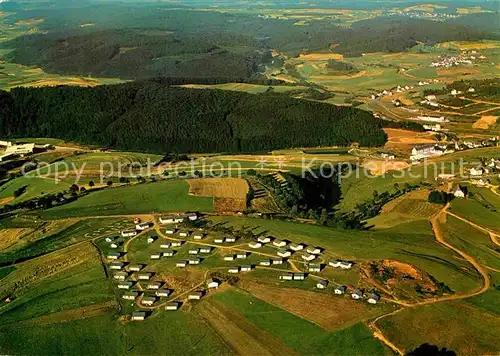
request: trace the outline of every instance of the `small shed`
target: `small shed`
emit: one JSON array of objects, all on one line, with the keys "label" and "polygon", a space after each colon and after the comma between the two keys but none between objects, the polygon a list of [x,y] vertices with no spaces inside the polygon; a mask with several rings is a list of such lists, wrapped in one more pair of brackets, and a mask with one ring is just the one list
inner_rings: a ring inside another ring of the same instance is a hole
[{"label": "small shed", "polygon": [[117,243],[112,243],[110,244],[110,248],[111,248],[115,249],[119,247]]},{"label": "small shed", "polygon": [[133,282],[129,281],[126,281],[118,283],[118,289],[129,289],[133,286]]},{"label": "small shed", "polygon": [[207,280],[207,288],[211,289],[214,288],[218,288],[220,284],[220,281],[211,278]]},{"label": "small shed", "polygon": [[188,265],[188,261],[179,261],[177,262],[176,263],[176,267],[183,268],[187,266]]},{"label": "small shed", "polygon": [[147,286],[147,288],[152,290],[156,290],[160,289],[160,288],[162,285],[162,283],[158,282],[150,282]]},{"label": "small shed", "polygon": [[202,233],[196,233],[193,235],[193,239],[196,240],[200,240],[204,239],[205,235]]},{"label": "small shed", "polygon": [[153,243],[156,239],[157,238],[153,236],[149,236],[151,237],[148,237],[147,242],[149,244]]},{"label": "small shed", "polygon": [[305,280],[306,276],[304,273],[294,273],[293,276],[293,280]]},{"label": "small shed", "polygon": [[169,249],[171,247],[171,243],[164,243],[160,245],[160,248],[165,249]]},{"label": "small shed", "polygon": [[251,248],[256,249],[262,247],[262,243],[255,241],[253,241],[248,244],[248,246]]},{"label": "small shed", "polygon": [[158,289],[155,293],[156,296],[161,297],[167,297],[171,294],[171,290],[167,289],[163,288],[165,289]]},{"label": "small shed", "polygon": [[231,267],[228,269],[228,273],[232,273],[234,274],[239,273],[240,270],[239,267]]},{"label": "small shed", "polygon": [[201,259],[199,258],[190,258],[188,261],[190,265],[197,265],[201,263]]},{"label": "small shed", "polygon": [[132,272],[138,272],[144,267],[140,264],[133,264],[135,265],[130,265],[128,266],[128,270]]},{"label": "small shed", "polygon": [[274,240],[272,244],[277,247],[285,247],[287,246],[287,242],[282,240]]},{"label": "small shed", "polygon": [[167,304],[166,303],[165,310],[170,311],[175,311],[179,309],[180,303],[176,302],[171,302]]},{"label": "small shed", "polygon": [[154,252],[156,253],[152,253],[150,256],[150,259],[155,260],[160,259],[162,256],[162,252]]},{"label": "small shed", "polygon": [[267,260],[263,260],[259,262],[259,265],[264,266],[270,266],[272,263],[273,262],[269,259],[265,259]]},{"label": "small shed", "polygon": [[200,300],[202,298],[203,294],[204,293],[199,291],[197,292],[192,292],[188,294],[188,300]]},{"label": "small shed", "polygon": [[326,280],[321,280],[317,282],[316,287],[319,289],[326,289],[328,285],[328,281]]},{"label": "small shed", "polygon": [[112,270],[119,270],[123,269],[124,265],[124,263],[120,262],[113,262],[111,263],[109,268]]},{"label": "small shed", "polygon": [[142,321],[146,319],[148,313],[140,311],[135,311],[137,312],[133,312],[131,318],[132,321]]}]

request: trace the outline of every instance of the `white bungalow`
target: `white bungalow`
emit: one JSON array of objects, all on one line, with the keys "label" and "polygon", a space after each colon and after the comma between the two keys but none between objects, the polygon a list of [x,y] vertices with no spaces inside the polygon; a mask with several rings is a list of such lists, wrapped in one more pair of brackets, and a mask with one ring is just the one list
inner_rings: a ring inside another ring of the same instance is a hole
[{"label": "white bungalow", "polygon": [[124,281],[126,282],[121,282],[117,284],[118,289],[129,289],[133,286],[133,282],[129,281]]},{"label": "white bungalow", "polygon": [[251,248],[256,249],[262,247],[262,243],[254,241],[253,241],[248,244],[248,246]]},{"label": "white bungalow", "polygon": [[203,292],[192,292],[188,294],[188,300],[200,300],[202,298],[203,294]]},{"label": "white bungalow", "polygon": [[336,288],[335,286],[334,292],[335,294],[340,295],[344,294],[346,290],[346,287],[344,286],[337,286]]},{"label": "white bungalow", "polygon": [[259,265],[264,266],[270,266],[272,263],[272,261],[268,259],[267,260],[263,260],[259,262]]},{"label": "white bungalow", "polygon": [[351,295],[352,299],[356,299],[357,300],[362,298],[363,297],[363,293],[359,290],[355,290],[351,292]]},{"label": "white bungalow", "polygon": [[150,259],[155,260],[160,259],[162,257],[162,253],[160,252],[156,252],[154,254],[153,252],[150,256]]},{"label": "white bungalow", "polygon": [[215,243],[219,244],[224,242],[224,238],[220,237],[216,237],[214,240],[214,244]]},{"label": "white bungalow", "polygon": [[148,289],[155,290],[159,290],[162,284],[159,282],[150,282],[147,286]]},{"label": "white bungalow", "polygon": [[111,263],[109,268],[112,270],[120,270],[124,267],[124,263],[120,262],[113,262]]},{"label": "white bungalow", "polygon": [[171,294],[171,290],[167,289],[160,289],[155,292],[155,294],[156,296],[161,297],[167,297]]},{"label": "white bungalow", "polygon": [[230,237],[226,237],[225,242],[230,243],[232,243],[236,242],[236,237],[232,236],[228,236]]},{"label": "white bungalow", "polygon": [[173,252],[175,251],[166,251],[164,252],[163,253],[163,257],[173,257],[175,253]]},{"label": "white bungalow", "polygon": [[113,242],[113,239],[111,237],[107,237],[106,236],[105,241],[109,243]]},{"label": "white bungalow", "polygon": [[211,247],[201,247],[200,249],[200,253],[211,253],[212,249]]},{"label": "white bungalow", "polygon": [[338,266],[342,269],[348,269],[352,268],[353,264],[351,262],[341,261],[340,266]]},{"label": "white bungalow", "polygon": [[114,249],[118,248],[118,244],[114,243],[111,243],[110,246],[110,248],[114,248]]},{"label": "white bungalow", "polygon": [[211,289],[214,288],[218,288],[220,284],[220,282],[218,280],[210,279],[208,280],[207,281],[207,288]]},{"label": "white bungalow", "polygon": [[316,255],[310,254],[304,254],[300,256],[302,257],[301,258],[306,261],[311,261],[315,259],[316,257]]},{"label": "white bungalow", "polygon": [[130,291],[132,292],[128,292],[123,295],[122,298],[126,300],[135,300],[139,295],[139,293],[134,291]]},{"label": "white bungalow", "polygon": [[380,300],[380,296],[376,294],[371,294],[368,299],[368,303],[373,304],[378,304],[376,303]]},{"label": "white bungalow", "polygon": [[171,244],[172,247],[178,247],[182,246],[183,242],[184,241],[173,241]]},{"label": "white bungalow", "polygon": [[188,261],[179,261],[177,262],[176,263],[176,267],[183,268],[187,266],[188,265]]},{"label": "white bungalow", "polygon": [[319,264],[310,264],[308,267],[308,271],[311,272],[321,272],[321,265]]},{"label": "white bungalow", "polygon": [[190,233],[191,232],[185,231],[181,231],[179,234],[179,236],[184,237],[188,237]]},{"label": "white bungalow", "polygon": [[264,243],[268,243],[271,242],[271,238],[266,236],[261,236],[259,237],[258,237],[257,241],[264,244]]},{"label": "white bungalow", "polygon": [[152,276],[152,273],[141,273],[139,274],[138,274],[137,278],[140,280],[150,280]]},{"label": "white bungalow", "polygon": [[277,253],[278,256],[283,257],[290,257],[292,255],[291,251],[287,250],[279,250]]},{"label": "white bungalow", "polygon": [[190,249],[188,252],[189,255],[197,255],[199,253],[199,249],[197,248],[195,249]]},{"label": "white bungalow", "polygon": [[142,269],[142,265],[129,265],[128,268],[129,271],[132,272],[138,272]]},{"label": "white bungalow", "polygon": [[465,193],[460,186],[458,187],[457,187],[453,194],[455,196],[453,197],[460,198],[465,198]]},{"label": "white bungalow", "polygon": [[252,266],[248,265],[243,265],[245,266],[241,266],[240,270],[243,272],[248,272],[252,270]]},{"label": "white bungalow", "polygon": [[287,246],[287,242],[282,240],[275,240],[271,243],[275,246],[278,247],[285,247]]},{"label": "white bungalow", "polygon": [[240,270],[239,267],[231,267],[228,269],[228,273],[230,273],[234,274],[239,273]]},{"label": "white bungalow", "polygon": [[224,256],[224,261],[231,261],[235,260],[236,256],[234,255],[227,255],[229,256]]},{"label": "white bungalow", "polygon": [[149,238],[148,236],[147,243],[149,244],[153,243],[156,239],[155,237],[151,236]]},{"label": "white bungalow", "polygon": [[152,306],[156,301],[156,297],[143,297],[141,301],[141,304],[147,306]]},{"label": "white bungalow", "polygon": [[304,273],[294,273],[293,276],[293,280],[305,280],[306,277]]},{"label": "white bungalow", "polygon": [[131,318],[132,321],[144,321],[146,318],[146,312],[145,312],[135,311],[137,312],[133,312]]},{"label": "white bungalow", "polygon": [[321,280],[317,282],[316,287],[316,288],[321,289],[326,289],[328,285],[328,281],[326,280]]},{"label": "white bungalow", "polygon": [[204,236],[206,236],[202,233],[196,233],[193,235],[193,239],[196,240],[200,240],[204,239]]},{"label": "white bungalow", "polygon": [[482,176],[484,172],[485,171],[481,168],[473,168],[475,167],[471,168],[470,173],[471,176]]},{"label": "white bungalow", "polygon": [[107,254],[107,258],[110,259],[115,260],[120,258],[121,256],[122,255],[118,252],[110,252]]},{"label": "white bungalow", "polygon": [[299,251],[304,249],[305,247],[305,245],[301,243],[297,243],[299,244],[292,244],[290,245],[290,249],[294,251]]},{"label": "white bungalow", "polygon": [[184,222],[184,217],[176,216],[178,217],[174,217],[174,223],[180,223]]},{"label": "white bungalow", "polygon": [[168,235],[171,235],[175,234],[176,230],[174,229],[168,229],[164,232]]},{"label": "white bungalow", "polygon": [[164,243],[160,245],[160,248],[165,249],[169,249],[171,247],[171,243]]},{"label": "white bungalow", "polygon": [[163,216],[159,218],[159,219],[160,224],[166,225],[167,224],[173,224],[174,222],[174,218],[170,216]]},{"label": "white bungalow", "polygon": [[178,310],[179,306],[179,303],[175,302],[170,302],[172,303],[168,303],[165,307],[165,310],[170,311],[174,311]]},{"label": "white bungalow", "polygon": [[284,280],[293,280],[293,274],[283,274],[285,275],[281,275],[280,274],[279,279]]},{"label": "white bungalow", "polygon": [[188,261],[190,265],[197,265],[201,263],[201,259],[199,258],[190,258]]},{"label": "white bungalow", "polygon": [[187,215],[186,213],[186,217],[189,219],[187,220],[194,221],[198,220],[199,217],[198,216],[196,213],[188,213]]},{"label": "white bungalow", "polygon": [[121,231],[121,236],[124,237],[132,237],[137,235],[137,231],[135,230],[125,230]]},{"label": "white bungalow", "polygon": [[237,252],[236,258],[239,259],[246,259],[248,256],[249,255],[245,252],[239,252],[238,254]]},{"label": "white bungalow", "polygon": [[284,260],[281,258],[276,258],[278,259],[273,259],[272,262],[273,265],[280,265],[284,263]]},{"label": "white bungalow", "polygon": [[120,281],[124,281],[128,276],[128,273],[124,272],[118,272],[114,274],[113,278]]},{"label": "white bungalow", "polygon": [[316,255],[321,253],[322,251],[322,249],[318,247],[310,247],[306,249],[309,254],[314,254]]},{"label": "white bungalow", "polygon": [[136,230],[143,231],[149,229],[151,225],[150,224],[149,222],[143,222],[145,223],[136,224],[135,226]]}]

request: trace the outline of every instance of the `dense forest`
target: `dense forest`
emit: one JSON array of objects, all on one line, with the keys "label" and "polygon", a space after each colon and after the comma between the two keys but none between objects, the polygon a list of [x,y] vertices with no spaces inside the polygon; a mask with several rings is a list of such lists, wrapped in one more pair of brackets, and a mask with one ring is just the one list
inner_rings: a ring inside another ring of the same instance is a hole
[{"label": "dense forest", "polygon": [[339,26],[335,19],[329,18],[309,22],[307,26],[296,26],[294,19],[263,18],[255,14],[198,11],[178,6],[174,9],[164,4],[155,6],[143,4],[116,5],[108,3],[99,5],[83,4],[79,7],[32,9],[8,15],[3,20],[7,26],[36,18],[43,18],[43,22],[37,25],[38,32],[8,41],[2,45],[11,50],[6,56],[8,60],[17,63],[40,66],[47,72],[140,79],[158,76],[193,78],[227,77],[249,79],[257,78],[271,58],[270,53],[274,49],[289,56],[295,56],[304,51],[325,50],[335,43],[334,51],[349,56],[358,56],[365,52],[379,51],[394,52],[404,51],[420,42],[429,43],[457,40],[473,40],[498,37],[492,26],[470,27],[468,23],[477,24],[481,16],[467,18],[462,21],[444,22],[420,19],[380,17],[356,22],[349,27]]},{"label": "dense forest", "polygon": [[90,88],[73,87],[15,88],[9,93],[0,91],[0,137],[52,137],[120,149],[163,153],[170,152],[252,152],[291,147],[346,145],[357,142],[364,146],[382,146],[386,141],[386,136],[382,129],[384,122],[375,118],[369,112],[347,107],[340,107],[267,93],[256,95],[229,91],[190,89],[171,87],[152,81],[146,81]]}]

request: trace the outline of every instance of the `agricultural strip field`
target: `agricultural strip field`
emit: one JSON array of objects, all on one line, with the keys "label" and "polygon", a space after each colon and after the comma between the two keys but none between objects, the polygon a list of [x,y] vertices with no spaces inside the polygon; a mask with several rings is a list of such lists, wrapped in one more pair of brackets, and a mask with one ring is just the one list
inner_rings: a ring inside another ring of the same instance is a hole
[{"label": "agricultural strip field", "polygon": [[479,225],[497,232],[500,233],[500,196],[493,193],[489,190],[485,188],[472,188],[472,195],[468,200],[462,199],[456,199],[452,202],[450,211]]},{"label": "agricultural strip field", "polygon": [[194,197],[189,195],[189,184],[184,180],[172,180],[152,183],[147,183],[101,190],[94,192],[66,205],[53,208],[45,211],[41,213],[42,216],[49,219],[81,216],[100,216],[115,215],[178,211],[198,211],[209,212],[213,211],[213,199],[205,197]]},{"label": "agricultural strip field", "polygon": [[[310,322],[256,298],[247,293],[233,290],[228,290],[214,295],[216,300],[239,313],[251,323],[257,326],[283,342],[287,346],[303,354],[323,354],[327,353],[384,355],[387,351],[381,343],[372,337],[371,333],[363,324],[359,323],[347,328],[334,332],[328,331]],[[335,350],[330,349],[335,344]]]},{"label": "agricultural strip field", "polygon": [[327,228],[315,225],[281,221],[227,216],[228,217],[210,217],[214,223],[224,223],[228,226],[233,226],[238,229],[244,226],[248,229],[253,229],[254,233],[264,233],[274,236],[279,239],[287,239],[293,242],[303,242],[309,245],[320,246],[327,249],[327,259],[358,260],[390,260],[403,261],[427,272],[439,281],[444,283],[457,293],[465,293],[476,289],[481,282],[481,280],[472,267],[452,252],[436,243],[428,222],[424,220],[402,223],[394,227],[372,231],[350,231]]},{"label": "agricultural strip field", "polygon": [[189,186],[189,194],[194,196],[203,197],[210,197],[214,198],[215,210],[219,212],[230,211],[241,211],[246,209],[246,203],[249,186],[245,180],[240,178],[203,178],[199,179],[192,179],[188,180]]}]

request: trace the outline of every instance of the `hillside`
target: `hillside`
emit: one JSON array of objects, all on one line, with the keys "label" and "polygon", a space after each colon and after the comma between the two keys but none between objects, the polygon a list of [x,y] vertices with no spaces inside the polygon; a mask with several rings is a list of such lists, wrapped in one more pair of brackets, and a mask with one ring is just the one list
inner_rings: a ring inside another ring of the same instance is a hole
[{"label": "hillside", "polygon": [[0,136],[11,137],[54,137],[89,144],[94,144],[121,149],[162,153],[169,152],[249,152],[291,147],[347,145],[357,141],[364,146],[381,146],[386,142],[386,136],[382,129],[382,122],[363,110],[289,98],[280,95],[266,94],[255,95],[228,91],[175,88],[149,81],[91,88],[66,87],[28,88],[17,88],[8,93],[2,92],[2,116],[0,120]]}]

